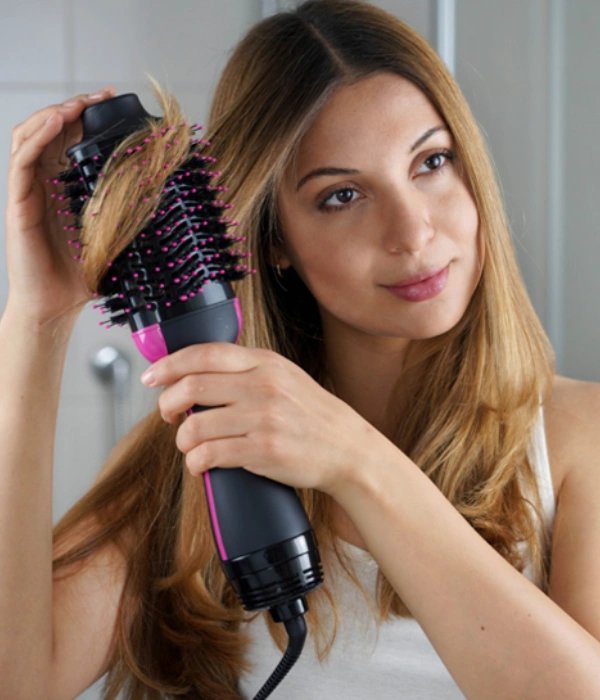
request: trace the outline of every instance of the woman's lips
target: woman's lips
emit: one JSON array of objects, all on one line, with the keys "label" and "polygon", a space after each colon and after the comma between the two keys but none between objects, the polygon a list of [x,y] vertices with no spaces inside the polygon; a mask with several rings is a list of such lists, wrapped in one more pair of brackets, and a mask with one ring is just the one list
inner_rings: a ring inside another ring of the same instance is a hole
[{"label": "woman's lips", "polygon": [[385,287],[394,295],[407,301],[418,302],[433,298],[441,293],[445,287],[448,279],[449,271],[449,265],[443,269],[428,278],[412,284],[393,287]]}]

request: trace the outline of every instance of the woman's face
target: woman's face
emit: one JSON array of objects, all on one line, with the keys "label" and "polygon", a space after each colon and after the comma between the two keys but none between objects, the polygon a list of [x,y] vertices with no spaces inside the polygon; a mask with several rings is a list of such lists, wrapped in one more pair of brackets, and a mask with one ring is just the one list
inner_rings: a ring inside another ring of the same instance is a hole
[{"label": "woman's face", "polygon": [[[475,205],[453,162],[453,141],[442,120],[423,93],[409,81],[385,72],[336,91],[302,140],[296,162],[287,169],[278,195],[284,254],[278,259],[282,269],[291,264],[319,303],[325,338],[366,336],[393,339],[422,339],[442,334],[452,328],[463,315],[479,279],[482,267],[478,258],[478,217]],[[426,277],[437,274],[434,278],[406,286],[415,276]],[[395,295],[389,287],[402,286]]]}]

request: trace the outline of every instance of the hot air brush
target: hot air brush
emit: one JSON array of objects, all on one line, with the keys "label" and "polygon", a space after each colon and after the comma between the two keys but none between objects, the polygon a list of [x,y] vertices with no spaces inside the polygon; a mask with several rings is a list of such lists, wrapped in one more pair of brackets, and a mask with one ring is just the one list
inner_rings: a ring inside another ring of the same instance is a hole
[{"label": "hot air brush", "polygon": [[[230,250],[237,237],[227,232],[233,224],[225,215],[227,207],[218,197],[223,188],[210,185],[215,174],[209,168],[214,159],[202,153],[208,142],[192,138],[196,125],[188,129],[190,145],[185,157],[162,183],[157,176],[153,211],[127,246],[109,261],[99,288],[103,311],[109,314],[108,325],[129,325],[140,353],[151,362],[193,344],[212,342],[237,342],[242,327],[241,308],[229,282],[240,280],[251,271],[240,263],[241,251]],[[303,615],[308,609],[305,595],[323,582],[318,546],[305,512],[293,488],[239,468],[212,468],[203,474],[213,536],[223,569],[246,610],[268,609],[276,622],[283,622],[290,638],[286,654],[254,700],[268,697],[299,657],[307,634]],[[103,178],[113,165],[113,158],[127,156],[119,149],[124,140],[153,120],[160,124],[162,120],[147,113],[134,93],[128,93],[89,107],[82,113],[83,139],[66,152],[72,167],[59,175],[57,182],[65,182],[65,194],[76,222],[72,229],[80,231],[83,210],[98,198]],[[103,192],[102,206],[111,206],[111,193]],[[189,413],[208,409],[197,405]]]}]

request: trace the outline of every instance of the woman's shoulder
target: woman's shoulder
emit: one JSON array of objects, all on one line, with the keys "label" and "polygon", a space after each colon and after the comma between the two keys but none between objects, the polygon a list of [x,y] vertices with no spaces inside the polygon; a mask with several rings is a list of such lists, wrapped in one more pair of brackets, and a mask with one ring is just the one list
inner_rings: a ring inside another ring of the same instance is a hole
[{"label": "woman's shoulder", "polygon": [[573,379],[556,374],[553,380],[551,393],[544,404],[544,417],[547,447],[555,494],[558,495],[564,480],[573,469],[594,468],[594,460],[598,461],[600,453],[600,383]]}]

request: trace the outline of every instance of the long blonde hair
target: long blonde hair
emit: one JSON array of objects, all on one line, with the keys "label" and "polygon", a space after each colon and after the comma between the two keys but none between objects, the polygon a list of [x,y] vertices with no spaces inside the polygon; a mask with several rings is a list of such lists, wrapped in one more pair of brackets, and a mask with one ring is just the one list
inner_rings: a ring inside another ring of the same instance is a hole
[{"label": "long blonde hair", "polygon": [[[461,92],[434,50],[406,24],[376,7],[353,0],[310,0],[292,11],[277,14],[257,24],[236,47],[217,86],[209,120],[208,140],[237,219],[258,273],[233,284],[245,316],[240,345],[272,349],[294,361],[328,390],[332,390],[325,363],[319,313],[313,297],[292,269],[281,287],[272,268],[281,240],[277,212],[277,191],[284,171],[310,125],[334,90],[380,72],[392,72],[412,82],[425,94],[453,134],[460,171],[476,205],[486,252],[481,279],[460,322],[443,336],[412,342],[389,406],[390,415],[398,416],[394,442],[431,480],[480,535],[520,572],[527,565],[519,544],[528,545],[533,572],[546,592],[548,583],[548,543],[545,531],[537,527],[542,508],[528,451],[540,404],[549,393],[554,369],[552,351],[521,281],[493,168],[480,132]],[[78,540],[55,558],[54,569],[82,560],[107,542],[120,542],[129,562],[105,697],[112,700],[122,688],[129,698],[160,698],[162,693],[187,698],[241,698],[236,683],[248,666],[244,658],[250,640],[240,623],[255,617],[244,611],[224,576],[215,552],[203,491],[189,475],[174,442],[178,425],[166,425],[156,409],[145,421],[141,434],[110,472],[63,517],[53,532],[56,548],[85,523],[92,523]],[[358,578],[333,535],[331,498],[309,489],[298,491],[320,544],[325,570],[338,562],[358,586]],[[326,577],[325,584],[310,595],[307,621],[321,660],[327,656],[335,638],[336,606]],[[127,234],[98,246],[88,236],[85,267],[91,284],[98,284],[98,270],[136,234],[132,221]],[[377,600],[371,605],[378,621],[412,615],[382,573],[378,573]],[[165,124],[182,124],[184,117],[175,98],[155,84],[155,92],[163,109]],[[283,652],[286,632],[265,616],[274,640]],[[112,184],[126,193],[138,176],[133,169]],[[94,222],[98,238],[113,230],[99,214]],[[130,138],[125,146],[141,143],[154,126]],[[132,533],[135,548],[125,546],[125,532]],[[163,148],[157,140],[147,148]]]}]

